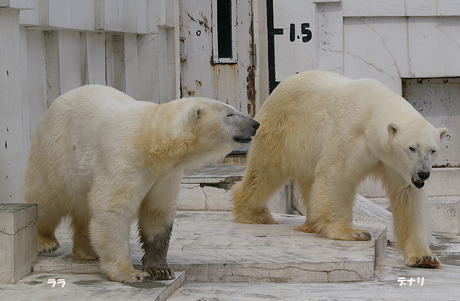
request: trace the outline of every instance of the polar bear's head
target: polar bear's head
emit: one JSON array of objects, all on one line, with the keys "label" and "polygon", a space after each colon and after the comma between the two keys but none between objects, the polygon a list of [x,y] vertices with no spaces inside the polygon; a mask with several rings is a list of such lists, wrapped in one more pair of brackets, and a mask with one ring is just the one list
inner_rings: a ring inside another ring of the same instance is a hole
[{"label": "polar bear's head", "polygon": [[194,124],[195,131],[199,132],[199,137],[212,140],[216,139],[222,142],[233,142],[235,147],[241,147],[242,145],[250,142],[255,134],[260,124],[250,117],[236,110],[234,107],[212,99],[204,98],[193,98],[188,100],[194,104],[188,110],[188,118],[190,122]]},{"label": "polar bear's head", "polygon": [[447,136],[447,128],[434,128],[430,123],[423,119],[414,121],[413,119],[410,123],[398,124],[392,123],[388,124],[387,128],[389,135],[390,143],[394,157],[394,162],[393,167],[400,172],[403,177],[411,182],[415,187],[420,188],[424,187],[424,182],[428,179],[431,173],[432,166],[432,162],[440,149],[442,140]]},{"label": "polar bear's head", "polygon": [[252,118],[238,111],[233,107],[212,99],[195,97],[178,100],[179,109],[181,113],[175,116],[182,116],[176,122],[182,123],[180,125],[176,124],[175,129],[181,129],[181,140],[186,141],[187,149],[187,153],[192,155],[196,160],[209,162],[218,160],[222,158],[233,150],[240,147],[250,142],[255,134],[260,124]]}]

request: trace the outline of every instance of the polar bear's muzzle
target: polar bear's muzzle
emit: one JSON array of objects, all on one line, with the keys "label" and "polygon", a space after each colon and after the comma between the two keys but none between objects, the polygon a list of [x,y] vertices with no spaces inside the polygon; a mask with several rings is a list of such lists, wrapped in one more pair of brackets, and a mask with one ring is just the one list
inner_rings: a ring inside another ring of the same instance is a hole
[{"label": "polar bear's muzzle", "polygon": [[413,176],[411,179],[411,180],[413,184],[416,188],[420,188],[419,189],[423,187],[425,182],[414,178]]},{"label": "polar bear's muzzle", "polygon": [[250,142],[252,141],[252,137],[255,136],[256,132],[260,125],[259,123],[251,118],[248,117],[249,124],[245,125],[245,129],[241,132],[233,137],[233,140],[239,143],[245,144]]},{"label": "polar bear's muzzle", "polygon": [[411,178],[411,180],[414,186],[419,189],[423,187],[425,182],[430,176],[430,170],[425,166],[423,167],[426,167],[422,169],[415,174],[417,175],[412,175]]}]

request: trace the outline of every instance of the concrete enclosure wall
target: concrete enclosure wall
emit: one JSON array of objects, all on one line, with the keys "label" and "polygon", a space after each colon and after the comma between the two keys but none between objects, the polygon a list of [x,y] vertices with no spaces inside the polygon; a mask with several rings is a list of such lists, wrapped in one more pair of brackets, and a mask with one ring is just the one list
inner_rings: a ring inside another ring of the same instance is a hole
[{"label": "concrete enclosure wall", "polygon": [[277,82],[297,72],[312,69],[330,70],[352,78],[370,77],[379,80],[397,93],[406,97],[435,127],[447,126],[450,132],[436,165],[458,167],[459,126],[457,122],[459,111],[458,106],[460,67],[460,33],[458,26],[460,19],[460,7],[457,0],[236,0],[231,0],[232,10],[231,38],[233,57],[227,60],[216,59],[216,1],[157,0],[6,0],[0,3],[0,202],[23,202],[22,188],[31,136],[38,122],[54,99],[68,90],[89,83],[106,84],[122,90],[135,98],[161,103],[183,96],[201,96],[212,97],[235,106],[244,113],[255,114]]},{"label": "concrete enclosure wall", "polygon": [[22,187],[26,168],[31,137],[38,122],[54,99],[63,93],[85,84],[107,84],[125,92],[135,98],[160,103],[180,97],[179,74],[178,0],[156,0],[9,0],[5,5],[1,1],[0,10],[0,138],[2,147],[0,153],[0,203],[23,202]]}]

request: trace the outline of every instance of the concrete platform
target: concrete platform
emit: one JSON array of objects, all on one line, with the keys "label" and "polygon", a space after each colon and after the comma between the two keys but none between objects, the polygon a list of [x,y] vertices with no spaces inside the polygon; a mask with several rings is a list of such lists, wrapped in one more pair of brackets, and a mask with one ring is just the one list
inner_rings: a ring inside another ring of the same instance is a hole
[{"label": "concrete platform", "polygon": [[[185,212],[179,211],[176,216],[168,254],[168,261],[175,271],[184,271],[188,281],[213,282],[332,282],[373,280],[374,276],[374,268],[376,256],[386,256],[386,227],[380,224],[362,223],[357,226],[368,230],[373,237],[371,241],[363,242],[335,241],[293,230],[295,226],[301,225],[304,221],[304,217],[289,215],[273,214],[280,225],[253,225],[233,223],[231,213],[219,212]],[[52,273],[56,274],[67,273],[100,273],[98,263],[74,260],[71,252],[72,246],[70,238],[65,227],[60,227],[58,237],[62,247],[53,253],[40,255],[34,267],[35,273]],[[132,227],[131,244],[131,253],[133,264],[139,268],[143,254],[136,237],[135,227]]]},{"label": "concrete platform", "polygon": [[[384,301],[392,300],[396,301],[407,300],[447,300],[459,300],[460,290],[458,275],[460,275],[460,266],[445,266],[441,269],[420,269],[408,268],[401,265],[403,259],[401,254],[395,252],[387,258],[378,259],[376,267],[376,277],[373,281],[344,283],[304,283],[300,284],[284,283],[201,283],[188,282],[182,285],[167,301],[193,301],[200,300],[227,301],[294,300],[298,301],[315,300],[334,300],[339,301],[344,300],[375,300]],[[410,278],[415,280],[409,285]],[[423,277],[423,285],[420,284]],[[420,280],[418,285],[416,279]],[[397,281],[402,278],[401,282]]]},{"label": "concrete platform", "polygon": [[213,282],[331,282],[373,280],[374,274],[375,256],[386,256],[386,227],[379,224],[361,223],[356,226],[369,230],[373,238],[371,241],[363,242],[335,241],[293,230],[293,228],[304,223],[305,217],[291,215],[273,214],[279,225],[257,225],[241,224],[232,222],[232,214],[221,212],[178,212],[170,246],[169,261],[176,270],[185,270],[187,281]]},{"label": "concrete platform", "polygon": [[[390,248],[387,258],[374,256],[368,251],[362,253],[362,262],[375,262],[375,270],[373,280],[361,281],[345,280],[346,282],[323,283],[313,282],[192,282],[193,278],[188,277],[184,285],[185,273],[176,271],[177,280],[162,282],[151,282],[136,284],[121,284],[108,281],[100,273],[96,262],[75,262],[71,254],[70,236],[64,223],[59,229],[58,236],[62,246],[57,252],[40,256],[33,275],[26,277],[14,285],[0,285],[0,300],[72,300],[84,298],[90,300],[163,300],[172,293],[168,300],[172,301],[195,300],[239,300],[415,300],[457,300],[460,293],[458,278],[460,274],[460,237],[437,235],[437,245],[431,247],[440,258],[444,266],[438,270],[406,268],[403,264],[403,255]],[[303,217],[293,217],[282,215],[275,216],[281,225],[245,225],[232,223],[228,213],[178,212],[172,239],[170,262],[178,261],[182,266],[190,268],[190,273],[201,261],[208,262],[208,272],[235,266],[241,261],[245,267],[262,262],[268,262],[267,266],[289,262],[289,258],[294,258],[297,263],[314,258],[329,258],[335,253],[339,260],[350,261],[355,258],[357,249],[373,249],[373,242],[345,242],[333,241],[291,230],[293,226],[303,221]],[[134,230],[131,238],[131,247],[134,263],[140,264],[141,250]],[[417,284],[400,286],[398,280],[401,276],[406,280],[424,277],[424,285]],[[383,227],[378,225],[373,231],[370,224],[362,224],[374,237]],[[299,275],[305,268],[300,269],[294,264],[286,265],[296,269]],[[48,281],[53,279],[57,282],[54,288]],[[225,277],[222,281],[238,280],[231,277]],[[59,283],[59,279],[65,279],[65,286]],[[272,271],[260,269],[260,273],[267,273]],[[308,245],[317,247],[308,250]],[[178,269],[178,264],[174,262],[174,267]],[[295,269],[286,269],[290,272]]]},{"label": "concrete platform", "polygon": [[428,300],[459,300],[460,292],[459,280],[460,270],[460,235],[436,235],[437,244],[431,247],[434,253],[438,255],[444,265],[439,269],[418,269],[403,266],[404,256],[389,246],[386,258],[376,258],[375,278],[371,281],[340,283],[212,283],[188,282],[182,285],[167,301],[186,301],[207,300],[224,301],[294,300],[298,301],[309,300]]}]

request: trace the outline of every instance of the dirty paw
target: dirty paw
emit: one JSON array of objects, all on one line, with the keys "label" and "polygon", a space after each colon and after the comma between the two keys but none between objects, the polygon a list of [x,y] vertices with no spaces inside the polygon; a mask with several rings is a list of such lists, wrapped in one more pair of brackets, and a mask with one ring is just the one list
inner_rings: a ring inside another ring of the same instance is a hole
[{"label": "dirty paw", "polygon": [[151,275],[148,273],[141,271],[132,269],[134,270],[127,272],[122,272],[108,275],[108,279],[112,281],[125,283],[142,282],[146,281],[151,279]]},{"label": "dirty paw", "polygon": [[441,264],[439,260],[435,255],[431,254],[426,254],[428,255],[418,256],[413,256],[408,260],[406,260],[406,265],[410,267],[423,268],[439,268]]},{"label": "dirty paw", "polygon": [[166,266],[161,266],[163,267],[144,267],[143,270],[149,273],[151,276],[153,280],[170,280],[175,278],[175,276],[174,272],[170,267]]},{"label": "dirty paw", "polygon": [[59,248],[61,246],[56,238],[57,237],[45,237],[39,236],[38,239],[38,246],[37,251],[39,254],[42,253],[52,252]]}]

